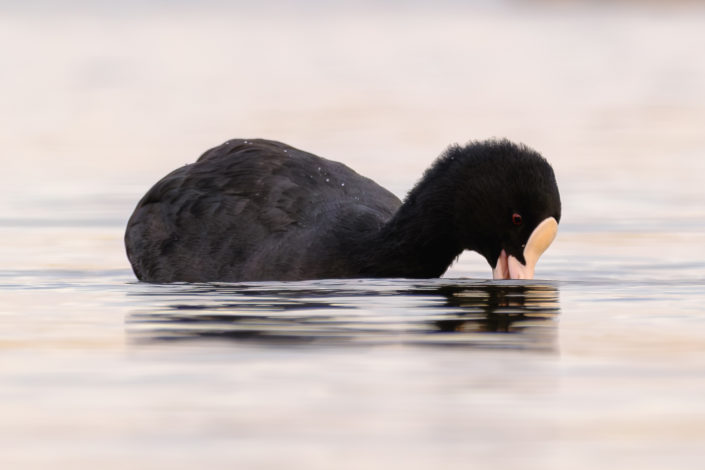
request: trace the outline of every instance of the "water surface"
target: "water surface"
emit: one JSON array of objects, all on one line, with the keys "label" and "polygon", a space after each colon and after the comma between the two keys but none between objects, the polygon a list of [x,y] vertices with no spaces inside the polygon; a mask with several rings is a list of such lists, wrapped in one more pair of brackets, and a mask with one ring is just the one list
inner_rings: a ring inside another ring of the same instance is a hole
[{"label": "water surface", "polygon": [[[4,270],[1,274],[2,424],[3,460],[16,468],[122,467],[136,461],[143,468],[188,468],[206,461],[213,466],[328,468],[331,461],[342,468],[394,466],[407,468],[493,466],[592,468],[609,460],[615,468],[636,465],[646,468],[697,468],[703,456],[701,443],[705,435],[705,316],[702,309],[705,281],[692,275],[703,271],[703,263],[673,266],[652,261],[623,268],[633,276],[618,280],[619,271],[583,270],[584,280],[497,282],[460,277],[435,280],[367,280],[282,283],[149,285],[136,282],[127,269],[68,269]],[[100,245],[93,230],[74,228],[71,233],[84,246]],[[572,259],[556,249],[550,268],[570,273]],[[595,243],[590,236],[576,236],[587,250]],[[663,271],[682,274],[658,280]],[[485,268],[468,260],[467,270]]]}]

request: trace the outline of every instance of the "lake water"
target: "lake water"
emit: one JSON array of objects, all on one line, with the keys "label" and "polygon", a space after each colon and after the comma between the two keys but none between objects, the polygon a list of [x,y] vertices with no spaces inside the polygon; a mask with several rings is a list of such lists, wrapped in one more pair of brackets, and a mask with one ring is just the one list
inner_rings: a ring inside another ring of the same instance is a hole
[{"label": "lake water", "polygon": [[[0,215],[0,464],[4,468],[408,468],[701,469],[705,463],[705,51],[705,10],[697,7],[565,7],[506,2],[501,7],[447,2],[430,12],[418,4],[399,13],[399,4],[336,9],[309,2],[303,11],[208,4],[201,7],[150,2],[138,5],[34,9],[1,4],[0,41],[6,73],[0,75],[2,161]],[[270,137],[343,162],[402,196],[447,143],[503,135],[536,147],[554,164],[565,209],[557,240],[538,263],[536,281],[496,283],[479,255],[465,254],[441,280],[398,279],[195,285],[147,285],[135,281],[121,247],[124,225],[139,197],[161,176],[229,137]]]}]

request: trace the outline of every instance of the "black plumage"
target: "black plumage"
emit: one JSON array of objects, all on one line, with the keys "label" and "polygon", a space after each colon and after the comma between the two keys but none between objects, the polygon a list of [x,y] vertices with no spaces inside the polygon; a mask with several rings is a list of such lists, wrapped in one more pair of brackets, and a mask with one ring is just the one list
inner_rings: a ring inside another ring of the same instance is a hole
[{"label": "black plumage", "polygon": [[[392,193],[340,163],[331,161],[274,141],[234,139],[206,152],[194,163],[175,170],[154,185],[140,201],[128,223],[125,238],[128,257],[139,280],[151,282],[177,282],[288,280],[327,278],[380,277],[428,278],[440,276],[464,249],[479,251],[494,268],[502,250],[524,262],[521,250],[535,227],[548,216],[560,220],[560,200],[553,170],[539,154],[525,147],[502,140],[471,143],[464,147],[452,146],[438,158],[408,195],[403,205]],[[512,215],[520,211],[524,222],[520,228],[512,224]]]}]

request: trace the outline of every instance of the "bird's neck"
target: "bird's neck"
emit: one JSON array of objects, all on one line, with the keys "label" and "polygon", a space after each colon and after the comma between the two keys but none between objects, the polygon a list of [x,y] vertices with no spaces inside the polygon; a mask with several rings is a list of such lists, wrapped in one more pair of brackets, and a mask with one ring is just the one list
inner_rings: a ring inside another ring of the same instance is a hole
[{"label": "bird's neck", "polygon": [[454,195],[451,188],[445,187],[436,192],[424,190],[422,181],[409,195],[393,217],[374,235],[372,240],[367,240],[362,248],[364,255],[362,276],[422,278],[438,277],[442,275],[463,250],[454,226]]}]

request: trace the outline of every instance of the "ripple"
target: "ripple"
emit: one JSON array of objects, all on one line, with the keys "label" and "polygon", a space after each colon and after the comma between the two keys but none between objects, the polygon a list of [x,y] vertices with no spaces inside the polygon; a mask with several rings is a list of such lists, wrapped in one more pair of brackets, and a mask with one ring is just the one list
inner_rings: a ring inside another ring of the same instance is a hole
[{"label": "ripple", "polygon": [[146,298],[149,305],[131,312],[127,319],[129,338],[134,343],[225,340],[242,342],[332,345],[339,344],[357,344],[374,345],[401,344],[554,350],[556,331],[556,319],[560,312],[558,286],[553,283],[512,283],[438,280],[430,281],[384,280],[347,280],[291,283],[219,284],[189,284],[157,286],[142,285],[130,295]]}]

